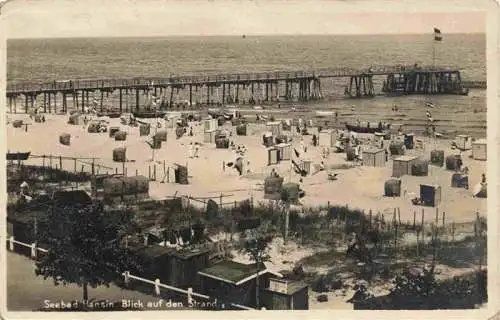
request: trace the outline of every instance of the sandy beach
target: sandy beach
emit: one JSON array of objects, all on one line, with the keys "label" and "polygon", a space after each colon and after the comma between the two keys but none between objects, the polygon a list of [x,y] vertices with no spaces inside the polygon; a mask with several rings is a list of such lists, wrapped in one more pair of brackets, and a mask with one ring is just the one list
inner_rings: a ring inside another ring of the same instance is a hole
[{"label": "sandy beach", "polygon": [[[293,172],[290,161],[281,161],[278,165],[267,166],[267,149],[262,143],[262,135],[266,130],[266,123],[250,124],[247,129],[247,136],[237,136],[235,128],[228,121],[222,128],[228,130],[235,145],[245,145],[247,152],[244,157],[244,173],[241,177],[236,170],[228,167],[224,169],[223,163],[233,162],[237,157],[235,151],[228,149],[216,149],[215,143],[203,143],[203,123],[190,123],[193,129],[193,136],[185,135],[177,140],[174,129],[167,127],[168,139],[154,154],[146,141],[151,141],[155,128],[148,137],[139,135],[139,128],[120,124],[120,119],[101,118],[109,122],[108,128],[115,125],[128,133],[126,141],[116,141],[106,133],[88,133],[84,125],[70,125],[66,115],[46,115],[46,123],[35,123],[26,115],[10,115],[9,120],[22,120],[30,124],[26,133],[24,128],[13,128],[12,124],[7,125],[8,151],[13,152],[29,152],[33,155],[53,155],[52,166],[59,166],[60,162],[64,169],[73,171],[76,163],[72,160],[59,160],[59,156],[70,157],[95,158],[96,173],[122,172],[124,167],[128,176],[138,174],[147,176],[156,169],[156,181],[150,182],[150,197],[160,199],[176,194],[197,197],[212,197],[224,195],[224,204],[253,197],[255,204],[264,200],[263,183],[273,168],[287,181],[299,183],[300,176]],[[469,169],[469,190],[451,187],[452,171],[430,165],[427,177],[402,176],[402,189],[407,192],[406,196],[391,198],[384,197],[384,182],[392,177],[392,159],[383,167],[354,166],[346,160],[346,153],[330,153],[327,159],[322,159],[322,147],[312,145],[312,134],[317,132],[317,128],[309,128],[310,135],[303,136],[308,151],[301,156],[312,161],[311,174],[303,178],[300,186],[307,194],[299,201],[305,206],[346,205],[368,211],[392,213],[395,207],[400,209],[402,221],[412,220],[414,211],[420,212],[422,207],[413,206],[410,198],[419,197],[419,184],[436,184],[442,187],[442,200],[438,210],[446,212],[447,222],[462,222],[474,219],[476,210],[485,215],[486,199],[472,198],[472,187],[481,181],[481,176],[486,170],[486,162],[471,159],[471,150],[462,153],[463,162]],[[458,152],[451,149],[451,141],[442,139],[431,141],[427,138],[415,137],[423,142],[423,148],[408,150],[406,154],[420,156],[429,160],[431,149],[445,150],[445,156]],[[164,170],[177,164],[188,165],[189,185],[168,183]],[[112,161],[112,150],[118,147],[125,147],[128,161],[124,164]],[[189,143],[199,143],[199,158],[188,158]],[[90,172],[92,159],[78,161],[77,170]],[[62,132],[71,134],[71,146],[65,146],[59,143],[59,136]],[[317,172],[312,168],[323,160],[327,168],[352,167],[348,169],[334,169]],[[292,148],[300,149],[300,137],[289,131],[283,132],[292,137]],[[425,208],[426,219],[434,219],[435,208]],[[327,179],[327,172],[338,173],[338,180],[332,181]],[[42,165],[42,159],[28,159],[27,164]],[[162,126],[159,130],[165,130],[166,123],[162,120]],[[46,166],[51,161],[46,159]]]}]

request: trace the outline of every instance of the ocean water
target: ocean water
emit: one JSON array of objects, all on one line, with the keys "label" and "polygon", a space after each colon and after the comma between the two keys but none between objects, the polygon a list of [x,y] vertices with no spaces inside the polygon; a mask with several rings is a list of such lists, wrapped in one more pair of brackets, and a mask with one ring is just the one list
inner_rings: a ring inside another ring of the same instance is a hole
[{"label": "ocean water", "polygon": [[[436,65],[460,68],[464,80],[486,80],[486,39],[484,34],[445,34],[442,42],[434,43],[432,35],[350,36],[307,36],[229,37],[169,37],[165,38],[23,39],[7,40],[7,82],[66,80],[74,78],[104,78],[165,77],[173,75],[186,75],[295,70],[310,70],[339,67],[366,68],[373,65],[415,64],[433,65],[433,49]],[[445,96],[377,97],[373,99],[342,99],[342,93],[348,79],[322,80],[322,93],[330,98],[314,105],[316,109],[333,109],[340,110],[341,119],[349,121],[355,118],[368,121],[386,120],[405,123],[418,129],[425,121],[424,101],[431,100],[437,107],[432,113],[439,130],[449,132],[459,131],[484,136],[486,132],[486,90],[471,90],[469,96]],[[383,77],[375,80],[375,89],[380,93]],[[393,104],[398,104],[399,112],[395,114],[390,110]]]}]

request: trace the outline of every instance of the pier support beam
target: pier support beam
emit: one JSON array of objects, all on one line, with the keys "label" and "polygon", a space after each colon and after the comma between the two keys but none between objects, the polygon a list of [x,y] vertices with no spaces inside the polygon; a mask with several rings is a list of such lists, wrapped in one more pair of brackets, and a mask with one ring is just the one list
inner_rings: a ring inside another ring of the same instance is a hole
[{"label": "pier support beam", "polygon": [[119,90],[119,109],[121,113],[123,109],[123,93],[121,87]]},{"label": "pier support beam", "polygon": [[372,75],[363,74],[359,76],[354,76],[350,77],[350,81],[348,86],[347,86],[345,91],[345,95],[358,98],[363,97],[374,97],[375,94],[373,84]]},{"label": "pier support beam", "polygon": [[136,89],[136,96],[135,94],[136,100],[136,109],[138,112],[139,108],[139,96],[140,92],[139,94],[139,89]]}]

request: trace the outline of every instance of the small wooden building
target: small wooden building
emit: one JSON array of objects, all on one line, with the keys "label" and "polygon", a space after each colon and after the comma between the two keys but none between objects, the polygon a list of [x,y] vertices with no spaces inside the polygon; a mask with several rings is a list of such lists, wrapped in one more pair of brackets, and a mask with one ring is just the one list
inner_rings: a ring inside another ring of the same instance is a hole
[{"label": "small wooden building", "polygon": [[478,160],[487,160],[487,140],[485,139],[478,139],[472,143],[472,153],[473,159]]},{"label": "small wooden building", "polygon": [[385,167],[386,162],[386,158],[385,149],[373,148],[368,148],[362,151],[363,164],[364,166],[379,167]]},{"label": "small wooden building", "polygon": [[262,296],[263,305],[269,310],[309,310],[309,294],[308,296],[309,286],[303,282],[279,279],[271,278],[269,281],[269,287],[264,292]]},{"label": "small wooden building", "polygon": [[454,141],[458,149],[463,151],[468,150],[470,150],[472,147],[472,137],[469,135],[457,135]]},{"label": "small wooden building", "polygon": [[279,163],[279,149],[273,147],[268,149],[268,166],[270,165],[274,165]]},{"label": "small wooden building", "polygon": [[266,130],[272,132],[272,135],[275,137],[282,135],[282,126],[281,121],[275,121],[271,122],[267,122],[266,126]]},{"label": "small wooden building", "polygon": [[224,261],[204,269],[198,272],[199,286],[199,292],[214,298],[227,304],[232,303],[255,308],[256,306],[256,297],[257,271],[259,275],[259,287],[260,297],[269,287],[270,278],[281,277],[281,275],[268,270],[264,264],[244,264],[233,261]]},{"label": "small wooden building", "polygon": [[173,286],[180,287],[187,287],[196,285],[197,272],[209,266],[209,249],[190,249],[190,250],[176,251],[170,254],[168,281],[167,283]]},{"label": "small wooden building", "polygon": [[335,142],[336,142],[334,131],[330,130],[323,130],[318,133],[319,142],[319,146],[323,147],[327,147],[330,148],[335,146]]},{"label": "small wooden building", "polygon": [[414,139],[415,135],[413,133],[409,133],[404,135],[404,142],[405,148],[409,150],[414,148]]},{"label": "small wooden building", "polygon": [[291,144],[285,143],[281,143],[283,144],[279,144],[275,147],[277,147],[279,151],[279,159],[280,161],[285,160],[283,161],[290,160],[291,160],[292,151]]},{"label": "small wooden building", "polygon": [[438,205],[441,201],[441,187],[437,185],[427,185],[421,184],[420,187],[420,198],[423,204],[423,205],[428,206],[434,207]]},{"label": "small wooden building", "polygon": [[375,143],[379,144],[386,139],[385,138],[386,134],[382,132],[375,132],[374,135],[374,139]]},{"label": "small wooden building", "polygon": [[209,130],[204,132],[204,143],[215,143],[216,131],[217,130]]},{"label": "small wooden building", "polygon": [[306,174],[310,174],[311,172],[311,165],[312,161],[310,160],[301,160],[299,164],[299,166],[300,170],[304,171]]},{"label": "small wooden building", "polygon": [[218,124],[217,119],[205,119],[204,122],[204,130],[205,132],[209,131],[213,131],[217,129],[218,128]]},{"label": "small wooden building", "polygon": [[402,176],[405,175],[411,175],[412,173],[412,166],[415,161],[419,157],[415,156],[401,156],[399,157],[394,159],[393,162],[393,172],[392,176],[397,178]]}]

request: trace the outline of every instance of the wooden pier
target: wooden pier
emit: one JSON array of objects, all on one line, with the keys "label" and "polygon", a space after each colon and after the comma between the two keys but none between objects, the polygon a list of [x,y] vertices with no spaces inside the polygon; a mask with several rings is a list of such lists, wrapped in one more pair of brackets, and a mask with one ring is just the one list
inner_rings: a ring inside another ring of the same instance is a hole
[{"label": "wooden pier", "polygon": [[[136,111],[149,107],[142,101],[146,97],[154,96],[162,110],[178,106],[180,95],[184,98],[183,103],[185,107],[196,105],[255,104],[285,101],[305,101],[322,99],[321,80],[327,78],[346,78],[345,95],[354,98],[372,97],[376,95],[373,78],[378,77],[385,78],[380,92],[391,94],[463,94],[466,90],[458,68],[445,67],[399,66],[372,67],[365,69],[341,68],[324,69],[312,71],[294,71],[192,76],[179,76],[164,78],[100,79],[76,79],[60,81],[23,83],[8,83],[7,94],[10,112],[22,100],[24,112],[35,106],[35,101],[48,113],[66,112],[71,104],[71,109],[82,110],[86,107],[92,106],[103,111],[106,100],[111,96],[115,99],[119,111]],[[469,85],[482,87],[482,83],[468,82]],[[57,100],[63,102],[58,105]]]}]

